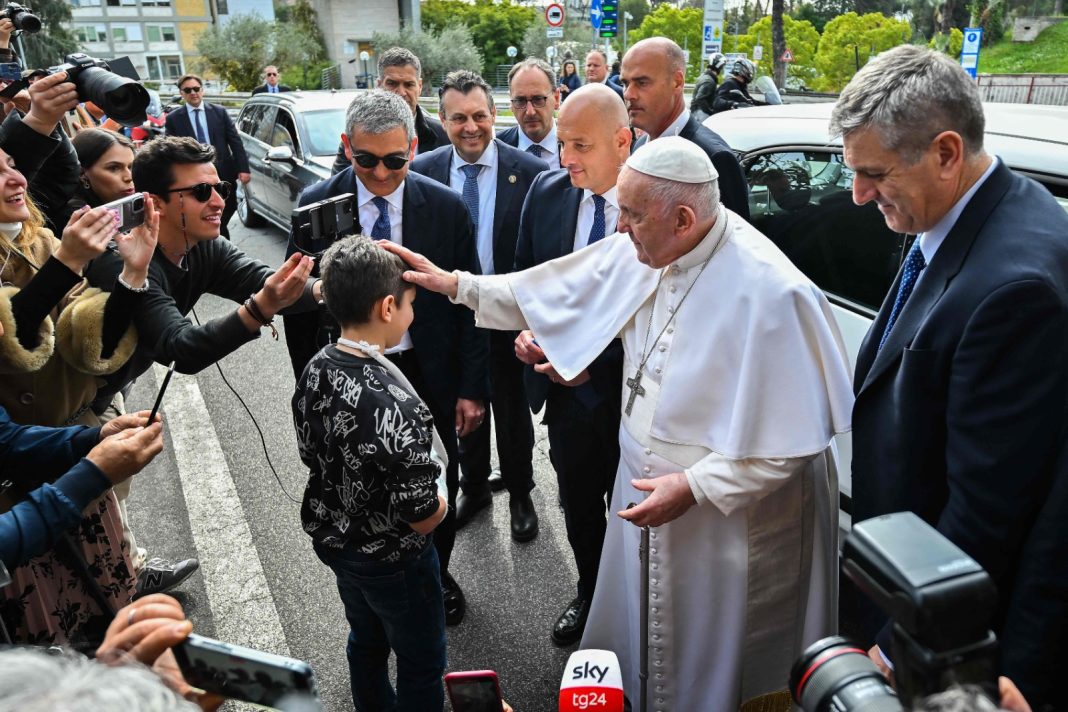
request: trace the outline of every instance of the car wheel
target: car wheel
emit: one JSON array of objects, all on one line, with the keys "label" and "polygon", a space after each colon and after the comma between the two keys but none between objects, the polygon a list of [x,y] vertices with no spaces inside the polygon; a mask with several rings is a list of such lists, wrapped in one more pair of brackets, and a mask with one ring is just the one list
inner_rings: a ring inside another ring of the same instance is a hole
[{"label": "car wheel", "polygon": [[241,222],[245,227],[254,228],[264,226],[266,222],[264,218],[254,212],[250,204],[249,197],[246,192],[245,184],[238,181],[236,190],[237,213]]}]

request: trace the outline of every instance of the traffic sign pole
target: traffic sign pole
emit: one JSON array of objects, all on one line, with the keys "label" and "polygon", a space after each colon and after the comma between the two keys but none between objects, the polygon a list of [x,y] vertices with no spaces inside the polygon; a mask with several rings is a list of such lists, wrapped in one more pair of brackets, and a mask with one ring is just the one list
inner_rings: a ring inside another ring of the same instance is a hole
[{"label": "traffic sign pole", "polygon": [[983,33],[983,28],[966,28],[963,32],[963,36],[964,40],[960,59],[961,65],[965,70],[973,79],[977,78],[978,63]]}]

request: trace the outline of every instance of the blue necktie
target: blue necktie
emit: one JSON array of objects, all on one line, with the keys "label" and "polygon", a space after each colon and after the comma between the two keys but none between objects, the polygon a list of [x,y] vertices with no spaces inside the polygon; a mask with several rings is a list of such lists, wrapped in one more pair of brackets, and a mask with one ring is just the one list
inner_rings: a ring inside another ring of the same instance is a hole
[{"label": "blue necktie", "polygon": [[530,153],[537,158],[542,159],[546,151],[543,147],[538,144],[532,144],[526,148],[526,152]]},{"label": "blue necktie", "polygon": [[202,110],[198,108],[199,109],[194,109],[193,124],[195,135],[198,142],[203,143],[207,143],[206,136],[206,131],[202,132],[201,128]]},{"label": "blue necktie", "polygon": [[388,203],[383,197],[375,197],[371,200],[379,211],[379,216],[376,220],[372,228],[371,237],[377,240],[391,240],[391,226],[388,209]]},{"label": "blue necktie", "polygon": [[920,247],[920,240],[917,236],[906,258],[898,291],[885,329],[879,344],[879,351],[883,347],[899,315],[912,292],[920,273],[925,268],[926,263]]},{"label": "blue necktie", "polygon": [[606,236],[605,198],[594,193],[592,196],[594,202],[595,210],[593,223],[589,235],[587,245],[591,245],[602,239]]},{"label": "blue necktie", "polygon": [[479,218],[479,195],[477,182],[477,178],[483,166],[477,165],[465,165],[460,168],[465,175],[462,193],[463,199],[469,210],[474,227],[477,233]]}]

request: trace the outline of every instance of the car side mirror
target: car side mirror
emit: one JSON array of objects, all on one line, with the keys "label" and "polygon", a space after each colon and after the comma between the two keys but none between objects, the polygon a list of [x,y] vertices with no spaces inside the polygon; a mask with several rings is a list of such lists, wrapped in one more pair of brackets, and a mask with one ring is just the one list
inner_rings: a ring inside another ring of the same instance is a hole
[{"label": "car side mirror", "polygon": [[267,162],[285,162],[292,163],[296,161],[291,147],[287,146],[276,146],[269,149],[264,159]]}]

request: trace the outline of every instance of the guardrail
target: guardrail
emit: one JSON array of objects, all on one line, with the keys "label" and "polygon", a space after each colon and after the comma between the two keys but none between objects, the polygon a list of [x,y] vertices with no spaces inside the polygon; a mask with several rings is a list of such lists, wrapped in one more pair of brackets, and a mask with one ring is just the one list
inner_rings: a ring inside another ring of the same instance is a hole
[{"label": "guardrail", "polygon": [[992,75],[982,74],[977,77],[982,101],[993,102],[1052,105],[1064,106],[1068,105],[1068,75],[1035,75],[1027,74],[1005,75]]}]

